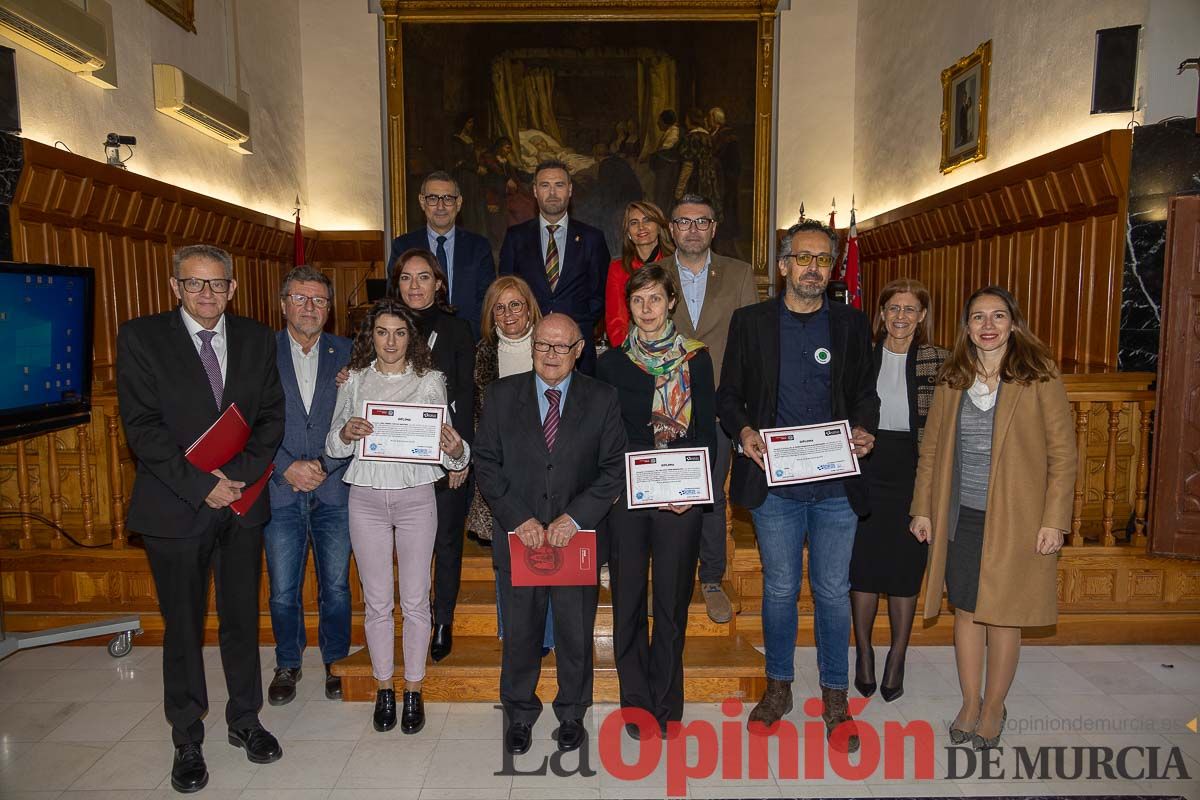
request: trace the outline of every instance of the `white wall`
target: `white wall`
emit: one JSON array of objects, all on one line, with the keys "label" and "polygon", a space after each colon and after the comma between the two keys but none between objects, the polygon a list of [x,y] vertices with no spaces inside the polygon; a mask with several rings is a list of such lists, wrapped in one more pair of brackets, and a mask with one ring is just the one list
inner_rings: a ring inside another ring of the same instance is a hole
[{"label": "white wall", "polygon": [[307,190],[302,196],[304,224],[323,230],[383,230],[384,219],[378,40],[378,17],[368,11],[367,0],[300,0],[301,55],[303,74],[304,125]]},{"label": "white wall", "polygon": [[[853,180],[862,219],[1110,129],[1127,125],[1130,114],[1090,115],[1095,30],[1147,22],[1147,0],[886,0],[859,0],[856,64]],[[940,71],[990,38],[993,43],[986,159],[960,168],[944,176],[939,173],[941,93]]]},{"label": "white wall", "polygon": [[[136,136],[139,140],[128,170],[244,206],[288,218],[296,195],[305,186],[304,112],[299,63],[300,31],[296,0],[196,0],[196,35],[185,31],[142,0],[112,0],[118,63],[118,89],[106,90],[93,86],[26,49],[16,46],[23,136],[51,145],[59,139],[77,154],[103,161],[102,142],[109,131]],[[172,63],[233,98],[239,77],[242,89],[250,93],[253,155],[241,155],[154,110],[152,62]],[[233,38],[226,23],[228,10],[235,9],[241,58],[240,77],[231,72]]]},{"label": "white wall", "polygon": [[1193,117],[1197,112],[1197,91],[1199,74],[1195,69],[1177,75],[1178,64],[1183,60],[1200,56],[1200,0],[1149,0],[1149,9],[1144,31],[1140,56],[1145,67],[1145,122],[1152,123],[1169,116]]},{"label": "white wall", "polygon": [[801,202],[806,203],[806,216],[827,218],[831,200],[837,197],[839,225],[848,223],[853,179],[855,52],[858,0],[793,0],[791,8],[780,13],[777,168],[776,227],[787,227],[796,221]]}]

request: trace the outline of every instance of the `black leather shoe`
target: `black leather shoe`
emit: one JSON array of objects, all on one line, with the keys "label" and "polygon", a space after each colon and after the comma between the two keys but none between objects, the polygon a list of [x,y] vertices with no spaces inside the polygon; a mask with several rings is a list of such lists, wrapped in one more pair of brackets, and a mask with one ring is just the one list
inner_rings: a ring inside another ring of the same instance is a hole
[{"label": "black leather shoe", "polygon": [[228,739],[230,744],[244,749],[250,762],[258,764],[267,764],[279,760],[282,756],[282,749],[277,739],[260,725],[257,724],[251,727],[238,730],[229,729]]},{"label": "black leather shoe", "polygon": [[171,784],[176,791],[182,793],[191,793],[199,791],[207,785],[209,778],[201,746],[198,742],[180,746],[176,748],[171,775]]},{"label": "black leather shoe", "polygon": [[504,746],[507,753],[514,755],[522,755],[530,750],[532,738],[532,730],[530,724],[515,722],[508,726],[504,739]]},{"label": "black leather shoe", "polygon": [[433,636],[430,649],[431,658],[435,663],[440,661],[450,654],[452,647],[452,630],[450,625],[440,625],[434,625]]},{"label": "black leather shoe", "polygon": [[373,725],[376,731],[383,732],[390,730],[395,727],[397,719],[394,689],[378,689],[373,717]]},{"label": "black leather shoe", "polygon": [[403,707],[401,713],[401,729],[403,734],[414,734],[420,731],[425,723],[425,716],[422,697],[420,691],[404,691],[403,696]]},{"label": "black leather shoe", "polygon": [[268,688],[268,702],[275,706],[284,705],[291,702],[296,697],[296,685],[302,676],[302,670],[298,668],[276,668],[274,676]]},{"label": "black leather shoe", "polygon": [[331,700],[342,699],[342,679],[332,674],[331,669],[332,664],[325,664],[325,697]]},{"label": "black leather shoe", "polygon": [[572,751],[578,749],[586,738],[586,732],[581,719],[561,721],[556,737],[558,750],[563,751]]}]

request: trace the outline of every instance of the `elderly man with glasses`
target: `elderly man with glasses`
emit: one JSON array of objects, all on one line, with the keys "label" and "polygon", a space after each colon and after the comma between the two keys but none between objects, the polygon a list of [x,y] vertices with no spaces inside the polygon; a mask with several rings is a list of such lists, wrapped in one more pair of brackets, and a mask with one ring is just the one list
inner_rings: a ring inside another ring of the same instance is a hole
[{"label": "elderly man with glasses", "polygon": [[341,679],[331,674],[330,666],[348,654],[351,631],[349,568],[348,485],[341,479],[348,462],[324,456],[324,443],[335,409],[337,394],[335,376],[350,360],[351,340],[324,331],[333,299],[333,287],[327,276],[308,265],[291,269],[280,286],[280,309],[287,325],[276,334],[278,371],[286,400],[285,436],[274,457],[276,469],[270,483],[271,519],[263,532],[270,586],[270,607],[276,658],[274,677],[268,689],[268,702],[280,706],[295,699],[306,638],[302,591],[310,542],[318,586],[318,642],[325,671],[325,697],[341,699]]},{"label": "elderly man with glasses", "polygon": [[399,256],[412,248],[433,252],[448,279],[447,292],[450,304],[455,307],[457,316],[469,322],[475,340],[479,341],[483,300],[488,288],[497,274],[490,244],[486,237],[456,225],[455,219],[464,205],[460,186],[448,172],[434,171],[423,180],[418,195],[418,203],[425,217],[426,225],[394,238],[390,251],[388,272],[389,277]]},{"label": "elderly man with glasses", "polygon": [[[672,318],[680,334],[706,343],[713,361],[714,374],[720,376],[731,316],[736,309],[755,303],[758,299],[752,267],[748,263],[714,253],[711,246],[719,224],[711,201],[701,196],[688,194],[679,199],[671,210],[670,231],[677,248],[673,256],[658,263],[675,277],[683,300],[677,304]],[[716,623],[726,623],[732,619],[732,605],[722,587],[726,566],[726,501],[724,486],[730,467],[731,451],[730,434],[718,430],[713,467],[714,504],[702,514],[699,577],[708,615]]]},{"label": "elderly man with glasses", "polygon": [[786,284],[783,295],[734,312],[716,403],[722,427],[736,435],[740,452],[733,465],[730,494],[734,502],[751,510],[763,569],[762,620],[766,653],[766,691],[749,716],[749,725],[769,727],[792,710],[793,664],[804,548],[808,548],[808,573],[814,605],[814,631],[827,737],[844,724],[843,736],[831,738],[831,745],[853,753],[860,745],[847,704],[850,621],[849,571],[858,518],[869,513],[865,484],[857,477],[767,487],[761,429],[849,421],[854,454],[861,457],[872,450],[881,405],[875,386],[870,328],[865,314],[847,305],[828,301],[826,290],[836,258],[837,233],[819,222],[809,220],[790,227],[780,246],[778,269]]}]

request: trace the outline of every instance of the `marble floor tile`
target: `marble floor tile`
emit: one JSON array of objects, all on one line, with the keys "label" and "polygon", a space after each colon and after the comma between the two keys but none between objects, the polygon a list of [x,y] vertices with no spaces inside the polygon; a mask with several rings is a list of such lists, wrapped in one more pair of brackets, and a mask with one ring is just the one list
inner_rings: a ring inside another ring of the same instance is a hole
[{"label": "marble floor tile", "polygon": [[451,740],[443,739],[436,744],[429,767],[425,777],[424,788],[471,789],[508,789],[512,784],[511,776],[493,774],[503,769],[500,749],[496,748],[493,756],[481,754],[478,743],[467,740]]},{"label": "marble floor tile", "polygon": [[55,670],[68,669],[86,655],[89,648],[55,645],[20,650],[0,663],[0,673],[16,670]]},{"label": "marble floor tile", "polygon": [[1059,661],[1036,662],[1025,658],[1023,649],[1013,685],[1014,690],[1020,687],[1022,693],[1040,695],[1081,693],[1082,694],[1103,694],[1101,690],[1068,665]]},{"label": "marble floor tile", "polygon": [[[299,706],[299,710],[287,730],[287,738],[295,740],[337,740],[358,741],[371,727],[372,705],[363,703],[330,703],[323,700],[307,702]],[[297,699],[288,705],[295,705],[301,702]]]},{"label": "marble floor tile", "polygon": [[91,670],[61,670],[55,672],[49,681],[42,683],[29,693],[28,699],[32,701],[65,701],[86,702],[94,700],[118,679],[115,671]]},{"label": "marble floor tile", "polygon": [[355,747],[355,742],[327,740],[323,741],[307,740],[301,741],[286,739],[281,742],[283,750],[283,759],[272,764],[261,765],[248,784],[248,789],[279,789],[294,790],[323,789],[330,790],[335,787]]},{"label": "marble floor tile", "polygon": [[116,741],[121,739],[135,727],[160,704],[142,701],[117,703],[91,702],[84,704],[45,737],[46,741]]},{"label": "marble floor tile", "polygon": [[0,740],[19,741],[40,741],[84,706],[80,703],[60,701],[61,702],[20,702],[8,704],[0,711]]},{"label": "marble floor tile", "polygon": [[13,758],[0,758],[0,796],[7,797],[7,793],[21,790],[65,790],[100,759],[106,752],[106,747],[87,744],[48,742],[40,742],[15,751]]},{"label": "marble floor tile", "polygon": [[327,800],[332,791],[328,789],[255,789],[243,790],[238,796],[239,800]]},{"label": "marble floor tile", "polygon": [[419,800],[421,788],[359,789],[348,789],[334,788],[330,794],[328,800]]},{"label": "marble floor tile", "polygon": [[112,789],[147,790],[157,789],[169,776],[174,752],[170,741],[147,742],[129,741],[116,743],[68,788],[78,790],[108,790]]},{"label": "marble floor tile", "polygon": [[[1134,663],[1150,677],[1178,692],[1194,692],[1200,685],[1200,661],[1177,658],[1171,661],[1149,661],[1139,657]],[[1139,693],[1155,693],[1152,691],[1133,688],[1122,693],[1128,694]]]},{"label": "marble floor tile", "polygon": [[432,762],[434,749],[438,743],[434,740],[420,740],[410,736],[392,735],[395,731],[366,738],[356,744],[336,784],[336,789],[396,789],[407,788],[419,790],[422,786]]},{"label": "marble floor tile", "polygon": [[1114,694],[1111,698],[1130,711],[1132,716],[1143,721],[1143,730],[1152,725],[1154,732],[1166,734],[1173,733],[1188,733],[1186,726],[1191,719],[1195,718],[1200,707],[1193,703],[1181,702],[1179,695],[1163,694],[1156,695]]},{"label": "marble floor tile", "polygon": [[153,790],[141,790],[122,789],[118,790],[68,790],[59,795],[59,800],[146,800],[151,794]]},{"label": "marble floor tile", "polygon": [[48,683],[64,671],[56,670],[9,670],[0,675],[0,702],[25,702],[30,701],[32,692]]}]

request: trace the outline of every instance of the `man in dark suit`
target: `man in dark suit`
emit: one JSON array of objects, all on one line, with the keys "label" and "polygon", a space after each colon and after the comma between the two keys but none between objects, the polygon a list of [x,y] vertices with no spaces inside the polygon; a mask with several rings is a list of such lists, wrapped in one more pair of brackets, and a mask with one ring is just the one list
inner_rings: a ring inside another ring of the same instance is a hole
[{"label": "man in dark suit", "polygon": [[429,174],[422,183],[418,201],[427,221],[425,226],[396,237],[391,246],[388,271],[389,277],[398,256],[413,248],[426,249],[435,254],[448,278],[447,290],[451,304],[456,307],[458,316],[469,322],[475,341],[479,341],[483,299],[496,274],[490,243],[484,236],[455,225],[455,220],[464,203],[459,185],[449,173],[439,171]]},{"label": "man in dark suit", "polygon": [[[284,397],[278,377],[275,333],[252,320],[224,312],[237,287],[229,254],[215,246],[193,245],[176,250],[170,284],[181,306],[177,309],[132,320],[119,327],[116,365],[119,406],[128,445],[138,464],[128,514],[128,528],[142,535],[165,624],[163,662],[165,712],[176,748],[171,780],[178,792],[196,792],[208,783],[202,748],[208,704],[202,651],[210,572],[215,578],[221,654],[229,697],[225,707],[229,742],[244,749],[253,763],[271,763],[283,755],[278,742],[258,721],[262,692],[258,644],[258,601],[262,554],[262,529],[271,514],[265,492],[239,517],[229,506],[270,467],[284,432]],[[210,474],[192,466],[184,452],[234,403],[252,431],[243,451]]]},{"label": "man in dark suit", "polygon": [[337,394],[335,376],[350,360],[351,340],[324,332],[333,299],[332,282],[321,272],[307,265],[291,269],[281,285],[280,307],[287,326],[276,334],[277,366],[287,406],[284,439],[274,457],[276,470],[269,484],[271,518],[263,533],[269,576],[272,626],[276,643],[276,669],[267,694],[271,705],[282,705],[294,700],[306,638],[302,591],[310,540],[318,585],[318,640],[325,669],[325,696],[330,699],[341,699],[341,678],[331,675],[331,664],[349,654],[351,617],[349,579],[350,545],[348,522],[348,486],[341,479],[349,460],[331,459],[324,455],[324,443],[335,409]]},{"label": "man in dark suit", "polygon": [[574,319],[583,333],[584,343],[579,369],[586,374],[593,374],[596,355],[593,340],[593,330],[598,320],[603,318],[605,285],[610,256],[604,236],[599,230],[569,217],[568,206],[572,192],[571,176],[565,164],[558,161],[547,161],[538,165],[534,179],[534,193],[541,213],[534,220],[508,228],[500,253],[499,274],[517,274],[529,284],[543,314],[560,312]]},{"label": "man in dark suit", "polygon": [[586,738],[582,720],[593,698],[593,630],[598,598],[598,586],[513,587],[507,531],[515,533],[527,547],[565,546],[579,529],[594,530],[622,490],[626,439],[615,388],[572,371],[586,343],[577,325],[567,316],[555,312],[542,320],[533,330],[533,371],[500,379],[489,387],[474,447],[478,484],[496,519],[493,551],[505,621],[500,694],[507,722],[504,745],[509,754],[522,754],[530,748],[532,727],[543,707],[537,693],[547,603],[552,600],[559,691],[552,705],[560,724],[557,735],[559,751],[576,750]]},{"label": "man in dark suit", "polygon": [[865,484],[858,478],[835,479],[768,488],[763,465],[764,443],[759,432],[764,428],[822,424],[848,419],[854,453],[861,457],[872,450],[881,404],[875,388],[869,323],[863,313],[847,305],[829,301],[825,292],[836,257],[837,233],[814,219],[791,227],[781,242],[777,265],[786,282],[785,295],[733,311],[717,399],[720,423],[740,443],[739,456],[734,459],[730,488],[730,499],[752,511],[763,571],[763,617],[767,688],[747,721],[769,727],[792,709],[791,688],[803,551],[807,540],[809,581],[813,598],[824,721],[829,735],[843,723],[851,725],[844,747],[853,753],[860,745],[847,704],[850,621],[849,570],[858,517],[869,513]]}]

